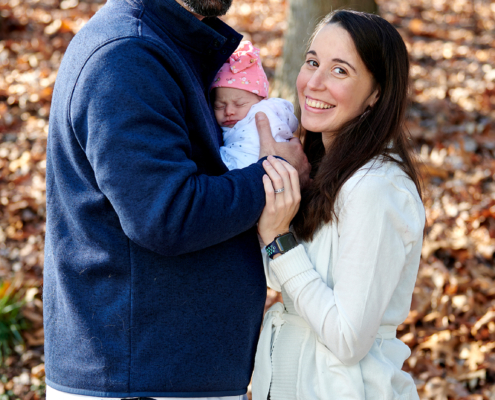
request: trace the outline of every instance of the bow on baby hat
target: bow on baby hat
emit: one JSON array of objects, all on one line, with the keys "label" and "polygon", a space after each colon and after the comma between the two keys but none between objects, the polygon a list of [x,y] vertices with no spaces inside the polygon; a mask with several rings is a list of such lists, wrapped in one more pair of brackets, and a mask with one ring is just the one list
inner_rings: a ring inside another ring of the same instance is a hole
[{"label": "bow on baby hat", "polygon": [[244,70],[257,64],[259,57],[259,50],[255,48],[249,41],[243,41],[236,51],[233,53],[229,59],[230,67],[231,71],[234,73]]}]

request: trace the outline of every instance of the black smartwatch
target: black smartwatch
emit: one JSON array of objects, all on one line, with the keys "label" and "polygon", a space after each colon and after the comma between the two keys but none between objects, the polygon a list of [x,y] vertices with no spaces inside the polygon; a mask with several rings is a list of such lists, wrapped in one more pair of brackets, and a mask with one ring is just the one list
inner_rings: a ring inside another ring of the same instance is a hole
[{"label": "black smartwatch", "polygon": [[266,246],[266,251],[268,255],[271,259],[277,254],[283,254],[296,247],[298,244],[292,232],[286,232],[288,233],[281,234],[276,236],[275,240]]}]

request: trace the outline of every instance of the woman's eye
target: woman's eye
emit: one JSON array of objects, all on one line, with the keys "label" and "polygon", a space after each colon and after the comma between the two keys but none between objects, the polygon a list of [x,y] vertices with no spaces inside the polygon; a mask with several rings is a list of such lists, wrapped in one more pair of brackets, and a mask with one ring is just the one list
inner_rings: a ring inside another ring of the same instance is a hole
[{"label": "woman's eye", "polygon": [[334,70],[337,74],[342,75],[348,74],[347,73],[345,69],[344,71],[344,69],[340,67],[336,67]]},{"label": "woman's eye", "polygon": [[318,67],[318,63],[314,60],[308,60],[307,63],[309,66],[314,67]]}]

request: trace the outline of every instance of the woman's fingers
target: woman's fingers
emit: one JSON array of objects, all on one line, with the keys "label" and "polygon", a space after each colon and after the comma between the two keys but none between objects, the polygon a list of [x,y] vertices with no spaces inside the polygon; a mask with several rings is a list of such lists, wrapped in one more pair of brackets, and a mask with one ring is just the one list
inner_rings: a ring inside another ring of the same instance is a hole
[{"label": "woman's fingers", "polygon": [[285,167],[288,171],[290,178],[290,180],[295,197],[295,198],[299,203],[300,199],[300,190],[299,175],[297,170],[288,163],[284,161],[280,161]]},{"label": "woman's fingers", "polygon": [[285,167],[281,162],[281,161],[274,157],[269,157],[269,161],[274,168],[282,179],[284,191],[281,193],[277,194],[276,201],[281,205],[288,210],[290,210],[294,204],[294,199],[290,177],[288,171]]},{"label": "woman's fingers", "polygon": [[[300,195],[299,191],[298,174],[296,170],[288,164],[271,156],[262,163],[266,173],[263,177],[263,183],[266,195],[266,205],[263,211],[258,224],[258,230],[265,244],[271,242],[276,235],[286,232],[289,228],[291,222],[299,207]],[[283,188],[283,192],[275,192]]]},{"label": "woman's fingers", "polygon": [[291,185],[294,192],[300,192],[299,179],[299,175],[296,169],[291,165],[287,162],[283,160],[278,160],[276,159],[277,162],[287,170],[289,180]]},{"label": "woman's fingers", "polygon": [[[265,168],[272,182],[275,189],[275,203],[274,201],[275,209],[279,211],[279,218],[286,219],[289,215],[292,220],[293,214],[292,216],[295,206],[297,208],[299,204],[296,197],[293,192],[292,186],[289,173],[286,167],[277,159],[273,157],[268,157],[269,163]],[[283,188],[283,191],[278,193],[276,191]]]},{"label": "woman's fingers", "polygon": [[275,190],[279,190],[283,188],[285,189],[284,185],[284,181],[282,177],[274,167],[274,166],[270,161],[266,160],[263,162],[263,166],[266,172],[272,183],[273,187]]},{"label": "woman's fingers", "polygon": [[262,178],[265,192],[266,202],[266,207],[273,208],[273,205],[275,201],[275,195],[273,186],[271,181],[268,175],[264,174]]},{"label": "woman's fingers", "polygon": [[295,192],[300,193],[298,175],[297,170],[288,163],[282,160],[280,160],[274,157],[268,157],[269,161],[274,168],[281,177],[282,178],[285,190],[292,195],[294,191]]}]

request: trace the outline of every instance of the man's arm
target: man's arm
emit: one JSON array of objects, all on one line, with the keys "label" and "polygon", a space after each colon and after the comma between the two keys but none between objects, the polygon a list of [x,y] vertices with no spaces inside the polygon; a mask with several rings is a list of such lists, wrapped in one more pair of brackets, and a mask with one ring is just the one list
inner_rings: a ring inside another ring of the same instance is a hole
[{"label": "man's arm", "polygon": [[172,62],[153,45],[137,37],[110,43],[92,55],[79,77],[71,101],[69,118],[75,134],[91,165],[99,188],[108,199],[118,215],[125,234],[136,243],[158,253],[171,256],[192,252],[217,244],[245,231],[254,225],[264,207],[264,193],[262,181],[263,168],[258,164],[217,177],[198,174],[197,165],[192,161],[192,149],[185,119],[187,102],[177,82],[180,78],[166,66]]}]

